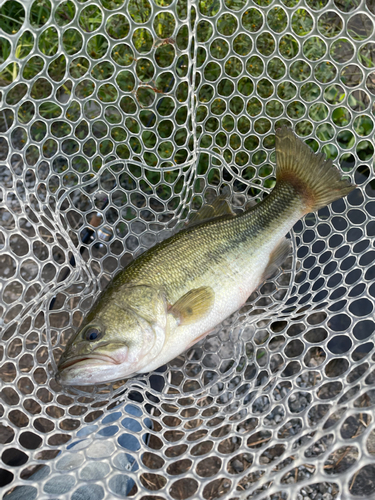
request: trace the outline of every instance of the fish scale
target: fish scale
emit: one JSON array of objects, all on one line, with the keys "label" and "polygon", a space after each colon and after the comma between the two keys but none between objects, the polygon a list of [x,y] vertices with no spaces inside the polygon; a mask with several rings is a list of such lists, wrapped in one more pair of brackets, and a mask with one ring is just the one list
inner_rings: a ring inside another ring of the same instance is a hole
[{"label": "fish scale", "polygon": [[[197,280],[203,280],[202,275],[205,271],[212,272],[212,259],[219,266],[231,257],[231,251],[234,255],[243,254],[245,262],[252,255],[257,247],[262,246],[270,241],[269,233],[280,228],[280,221],[286,226],[290,226],[290,220],[298,220],[304,209],[303,200],[298,196],[293,187],[281,182],[270,195],[257,207],[234,218],[226,216],[203,223],[199,227],[189,228],[183,230],[169,239],[147,251],[115,278],[114,283],[116,288],[128,282],[136,281],[143,282],[148,282],[156,286],[163,286],[170,301],[176,300],[187,282],[191,283]],[[167,260],[165,253],[167,248],[171,255]],[[282,236],[286,233],[281,230]]]}]

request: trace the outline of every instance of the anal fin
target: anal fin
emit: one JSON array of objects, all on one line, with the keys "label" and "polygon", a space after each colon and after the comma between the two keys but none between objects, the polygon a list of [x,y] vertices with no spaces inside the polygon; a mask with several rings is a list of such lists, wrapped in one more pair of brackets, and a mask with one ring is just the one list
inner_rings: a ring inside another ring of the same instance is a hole
[{"label": "anal fin", "polygon": [[269,259],[267,266],[262,276],[261,281],[262,282],[268,279],[273,275],[288,256],[290,252],[291,248],[291,244],[290,240],[284,238],[279,244],[272,252]]}]

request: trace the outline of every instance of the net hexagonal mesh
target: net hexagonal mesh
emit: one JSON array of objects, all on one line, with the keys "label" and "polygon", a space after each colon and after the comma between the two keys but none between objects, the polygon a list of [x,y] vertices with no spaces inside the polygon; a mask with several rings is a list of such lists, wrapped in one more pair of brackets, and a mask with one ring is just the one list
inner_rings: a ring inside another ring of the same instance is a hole
[{"label": "net hexagonal mesh", "polygon": [[[373,106],[375,91],[374,1],[351,0],[208,0],[194,3],[187,0],[7,1],[0,4],[1,51],[0,178],[1,379],[0,478],[4,499],[105,499],[133,497],[139,499],[348,499],[375,496],[374,358],[373,321],[375,254],[374,245],[375,183],[373,171]],[[93,388],[62,388],[54,379],[57,361],[68,339],[108,281],[135,256],[178,229],[201,205],[227,189],[233,209],[240,213],[251,199],[261,199],[274,187],[274,130],[286,122],[316,151],[321,149],[359,186],[349,197],[301,220],[290,233],[294,252],[277,274],[253,293],[244,307],[202,341],[155,373]]]}]

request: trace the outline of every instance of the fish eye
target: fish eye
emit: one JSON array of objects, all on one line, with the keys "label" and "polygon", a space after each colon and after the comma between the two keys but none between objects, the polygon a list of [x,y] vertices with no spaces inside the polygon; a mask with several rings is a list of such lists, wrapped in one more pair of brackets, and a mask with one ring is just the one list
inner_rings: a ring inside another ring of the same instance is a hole
[{"label": "fish eye", "polygon": [[102,337],[103,333],[98,327],[89,327],[84,331],[83,336],[84,339],[90,341],[96,341],[100,339]]}]

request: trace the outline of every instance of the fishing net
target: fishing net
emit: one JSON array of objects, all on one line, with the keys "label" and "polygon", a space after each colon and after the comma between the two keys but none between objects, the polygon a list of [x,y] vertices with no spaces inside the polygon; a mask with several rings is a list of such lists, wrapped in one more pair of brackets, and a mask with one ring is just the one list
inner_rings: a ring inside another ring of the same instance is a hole
[{"label": "fishing net", "polygon": [[[373,154],[375,76],[374,1],[346,0],[204,0],[194,3],[186,0],[8,1],[0,3],[0,75],[1,97],[0,132],[0,301],[2,339],[0,349],[0,481],[2,498],[9,500],[57,499],[96,500],[120,498],[155,499],[202,499],[323,500],[375,497],[374,351],[375,189]],[[299,221],[290,233],[294,251],[279,271],[248,298],[246,305],[203,340],[155,373],[92,388],[62,388],[55,380],[56,364],[66,343],[102,289],[133,258],[182,227],[191,214],[222,192],[228,192],[232,208],[240,214],[250,200],[261,200],[275,185],[274,131],[287,123],[315,151],[322,150],[359,187],[346,198]]]}]

